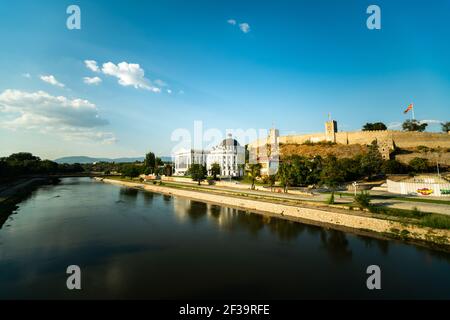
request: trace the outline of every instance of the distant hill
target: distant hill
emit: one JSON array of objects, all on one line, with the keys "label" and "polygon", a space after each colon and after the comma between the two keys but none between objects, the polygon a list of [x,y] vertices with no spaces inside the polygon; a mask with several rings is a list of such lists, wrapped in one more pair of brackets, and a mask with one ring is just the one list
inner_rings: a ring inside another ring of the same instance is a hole
[{"label": "distant hill", "polygon": [[118,158],[114,159],[110,158],[98,158],[83,156],[71,156],[67,157],[62,157],[54,160],[55,162],[60,163],[74,164],[75,163],[85,164],[97,162],[112,162],[121,163],[128,162],[143,161],[145,157],[127,158]]},{"label": "distant hill", "polygon": [[[75,163],[85,164],[97,162],[105,162],[126,163],[140,161],[140,162],[144,161],[145,157],[134,157],[126,158],[128,157],[118,158],[98,158],[83,156],[70,156],[68,157],[62,157],[54,160],[55,162],[60,163],[74,164]],[[172,158],[167,156],[164,156],[160,157],[164,162],[171,162]]]}]

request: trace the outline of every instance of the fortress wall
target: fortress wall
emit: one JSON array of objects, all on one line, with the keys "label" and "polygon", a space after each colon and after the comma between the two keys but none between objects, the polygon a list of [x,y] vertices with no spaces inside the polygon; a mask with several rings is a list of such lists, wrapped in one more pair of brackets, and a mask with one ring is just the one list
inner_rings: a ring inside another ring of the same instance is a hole
[{"label": "fortress wall", "polygon": [[[433,148],[439,147],[444,148],[450,148],[450,134],[446,133],[418,132],[408,132],[388,130],[378,131],[367,131],[337,132],[336,135],[336,142],[340,144],[355,144],[368,145],[372,143],[372,141],[376,140],[380,143],[387,145],[392,150],[392,140],[398,148],[413,148],[421,145]],[[315,133],[311,134],[299,135],[279,136],[279,143],[286,144],[301,144],[307,141],[318,142],[327,140],[325,133]],[[268,141],[265,139],[261,139],[250,144],[252,146],[263,145]]]},{"label": "fortress wall", "polygon": [[317,142],[326,140],[326,137],[324,133],[315,133],[313,134],[298,135],[280,136],[279,139],[279,143],[286,144],[300,144],[304,143],[308,141]]},{"label": "fortress wall", "polygon": [[439,147],[444,148],[450,148],[450,134],[444,133],[418,132],[412,132],[392,131],[392,137],[396,146],[402,148],[409,148],[416,147],[421,145],[433,148]]},{"label": "fortress wall", "polygon": [[367,145],[372,143],[372,141],[377,140],[377,141],[390,139],[391,131],[386,130],[384,131],[366,131],[344,132],[340,132],[336,133],[336,142],[343,144],[358,144]]}]

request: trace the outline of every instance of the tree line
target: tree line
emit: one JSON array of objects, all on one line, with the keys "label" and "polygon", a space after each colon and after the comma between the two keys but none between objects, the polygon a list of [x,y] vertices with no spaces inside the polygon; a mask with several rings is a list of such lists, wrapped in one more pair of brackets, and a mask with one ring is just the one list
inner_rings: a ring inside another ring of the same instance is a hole
[{"label": "tree line", "polygon": [[263,183],[273,188],[277,180],[286,193],[289,187],[298,187],[314,185],[317,186],[325,186],[333,190],[342,184],[354,181],[366,179],[370,181],[377,178],[381,178],[388,174],[414,174],[433,171],[437,168],[425,158],[414,158],[407,164],[402,163],[394,159],[384,160],[378,150],[377,143],[374,141],[368,148],[368,152],[365,154],[357,155],[351,158],[343,158],[339,159],[332,155],[325,157],[317,156],[310,158],[297,155],[293,155],[282,159],[279,165],[277,175],[261,177],[261,164],[251,164],[247,166],[247,175],[250,177],[253,189],[257,179],[262,178]]},{"label": "tree line", "polygon": [[[402,125],[402,129],[405,131],[414,132],[424,132],[426,129],[428,125],[427,123],[423,123],[417,120],[413,119],[409,119],[404,121]],[[374,123],[367,123],[362,127],[362,131],[387,130],[387,126],[384,123],[380,122],[376,122]],[[450,131],[450,121],[445,122],[441,123],[441,127],[442,131],[446,133]]]},{"label": "tree line", "polygon": [[33,154],[25,152],[11,154],[10,156],[0,158],[0,177],[3,179],[12,178],[26,175],[45,174],[50,174],[79,173],[84,171],[84,168],[79,164],[59,164],[50,160],[43,160]]}]

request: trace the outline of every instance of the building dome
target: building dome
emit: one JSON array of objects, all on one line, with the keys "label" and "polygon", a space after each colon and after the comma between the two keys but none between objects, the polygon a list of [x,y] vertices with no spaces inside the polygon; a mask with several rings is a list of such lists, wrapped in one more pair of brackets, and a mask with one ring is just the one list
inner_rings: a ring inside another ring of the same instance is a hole
[{"label": "building dome", "polygon": [[232,138],[231,134],[229,134],[227,139],[224,139],[220,144],[220,146],[224,147],[229,146],[239,146],[239,144],[237,140]]}]

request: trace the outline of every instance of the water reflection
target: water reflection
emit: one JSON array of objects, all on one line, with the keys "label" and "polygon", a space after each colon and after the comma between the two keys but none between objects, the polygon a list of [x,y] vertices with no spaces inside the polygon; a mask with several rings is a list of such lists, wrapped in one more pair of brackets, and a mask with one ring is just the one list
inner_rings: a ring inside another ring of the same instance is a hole
[{"label": "water reflection", "polygon": [[191,221],[195,223],[203,217],[207,215],[208,211],[208,208],[206,203],[190,200],[190,204],[188,207],[186,212],[189,217]]},{"label": "water reflection", "polygon": [[364,243],[366,248],[372,248],[375,243],[376,246],[383,255],[387,255],[389,252],[389,242],[388,240],[373,238],[366,236],[362,236],[358,235],[357,237]]},{"label": "water reflection", "polygon": [[139,190],[132,188],[120,188],[119,191],[119,199],[123,201],[129,200],[136,201],[139,193]]},{"label": "water reflection", "polygon": [[323,249],[328,252],[329,256],[336,261],[342,261],[351,260],[352,256],[352,252],[349,246],[349,241],[348,241],[345,233],[341,231],[337,230],[330,229],[328,230],[322,229],[320,233],[320,237]]},{"label": "water reflection", "polygon": [[148,192],[142,192],[143,196],[144,202],[146,205],[151,205],[156,195],[156,194]]},{"label": "water reflection", "polygon": [[299,237],[303,233],[307,227],[306,225],[291,221],[284,221],[280,219],[273,218],[269,220],[269,228],[273,234],[277,235],[280,240],[285,241],[292,241]]},{"label": "water reflection", "polygon": [[[79,179],[79,184],[74,180],[53,189],[41,188],[34,198],[21,203],[19,213],[7,222],[11,227],[0,230],[0,297],[61,298],[114,298],[156,299],[197,298],[295,299],[314,298],[372,298],[374,294],[366,289],[363,267],[375,263],[383,266],[383,276],[387,285],[378,296],[389,298],[449,298],[450,280],[448,276],[450,255],[397,242],[355,236],[350,234],[213,204],[157,194]],[[65,288],[65,266],[75,263],[81,265],[88,285],[76,296]]]}]

